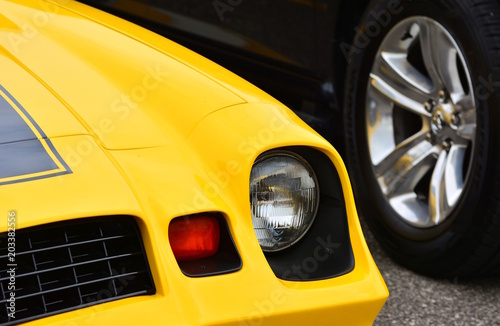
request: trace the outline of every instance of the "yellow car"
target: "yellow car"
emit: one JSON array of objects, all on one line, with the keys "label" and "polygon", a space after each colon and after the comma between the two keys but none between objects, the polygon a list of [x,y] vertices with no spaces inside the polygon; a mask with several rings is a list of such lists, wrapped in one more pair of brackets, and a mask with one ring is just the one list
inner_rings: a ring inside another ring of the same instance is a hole
[{"label": "yellow car", "polygon": [[58,325],[371,325],[389,293],[367,248],[359,224],[347,172],[337,152],[282,104],[228,71],[166,39],[113,16],[69,0],[0,0],[0,211],[2,216],[0,246],[1,324]]}]

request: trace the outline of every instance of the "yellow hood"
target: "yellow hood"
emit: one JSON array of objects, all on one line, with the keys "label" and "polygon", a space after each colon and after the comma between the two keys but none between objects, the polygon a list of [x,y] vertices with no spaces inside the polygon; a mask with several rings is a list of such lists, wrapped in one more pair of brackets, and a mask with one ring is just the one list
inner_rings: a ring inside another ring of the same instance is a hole
[{"label": "yellow hood", "polygon": [[[163,146],[172,142],[173,138],[186,138],[199,121],[214,111],[231,106],[264,98],[273,102],[272,98],[213,63],[157,35],[124,21],[75,2],[66,0],[52,1],[10,1],[0,0],[2,11],[0,18],[0,57],[3,72],[0,81],[31,114],[50,138],[63,135],[90,134],[107,149],[125,149]],[[68,114],[68,110],[74,117],[68,119]]]}]

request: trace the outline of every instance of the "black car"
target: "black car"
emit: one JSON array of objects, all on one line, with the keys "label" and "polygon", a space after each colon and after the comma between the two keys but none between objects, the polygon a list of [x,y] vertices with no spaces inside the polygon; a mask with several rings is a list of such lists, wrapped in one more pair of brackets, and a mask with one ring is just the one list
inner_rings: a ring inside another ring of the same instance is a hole
[{"label": "black car", "polygon": [[342,152],[346,159],[360,212],[383,247],[399,262],[421,273],[434,276],[479,275],[494,273],[500,271],[500,129],[494,126],[500,119],[500,2],[495,0],[214,0],[82,0],[87,3],[139,24],[182,44],[224,66],[260,87],[290,107],[303,119],[338,147],[340,141],[345,142]]}]

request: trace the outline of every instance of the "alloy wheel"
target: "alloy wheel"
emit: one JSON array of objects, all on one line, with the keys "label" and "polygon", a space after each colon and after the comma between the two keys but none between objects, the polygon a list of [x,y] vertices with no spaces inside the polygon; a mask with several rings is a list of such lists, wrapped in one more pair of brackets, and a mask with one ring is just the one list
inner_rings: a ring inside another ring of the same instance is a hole
[{"label": "alloy wheel", "polygon": [[378,50],[370,73],[366,101],[366,133],[372,168],[383,196],[402,220],[415,227],[426,228],[441,224],[448,218],[459,202],[470,173],[472,151],[475,143],[476,109],[472,82],[463,53],[451,35],[441,24],[430,18],[417,16],[405,19],[390,30]]}]

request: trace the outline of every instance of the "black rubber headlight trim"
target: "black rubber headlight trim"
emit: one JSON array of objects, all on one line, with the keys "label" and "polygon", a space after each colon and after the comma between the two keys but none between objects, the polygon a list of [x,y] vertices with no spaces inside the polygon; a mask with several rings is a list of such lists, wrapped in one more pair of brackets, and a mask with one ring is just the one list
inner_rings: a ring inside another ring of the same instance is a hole
[{"label": "black rubber headlight trim", "polygon": [[345,274],[353,270],[355,263],[349,233],[346,208],[342,187],[336,168],[328,157],[320,151],[310,147],[299,146],[282,148],[281,149],[295,153],[305,159],[313,169],[317,177],[320,191],[319,207],[314,221],[307,233],[294,245],[284,250],[272,253],[263,252],[272,270],[278,278],[291,281],[311,281],[331,278]]}]

